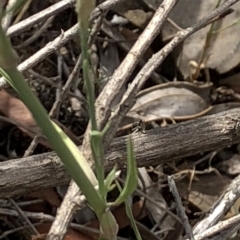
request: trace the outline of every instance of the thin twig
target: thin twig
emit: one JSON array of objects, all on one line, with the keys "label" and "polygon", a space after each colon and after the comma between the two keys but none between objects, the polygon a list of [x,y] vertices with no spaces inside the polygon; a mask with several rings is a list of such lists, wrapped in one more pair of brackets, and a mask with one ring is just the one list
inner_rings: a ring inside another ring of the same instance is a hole
[{"label": "thin twig", "polygon": [[[10,27],[9,28],[7,32],[7,36],[14,36],[19,34],[25,30],[42,21],[44,21],[50,17],[55,15],[65,10],[70,7],[74,6],[76,2],[76,0],[62,0],[51,6],[43,10],[24,20]],[[102,13],[103,12],[113,8],[118,4],[126,0],[109,0],[104,2],[98,6],[96,8],[92,13],[90,18],[90,22],[91,22],[101,15]]]},{"label": "thin twig", "polygon": [[[178,216],[177,216],[170,211],[169,209],[162,205],[158,202],[153,199],[148,195],[141,190],[137,189],[136,190],[135,192],[139,194],[140,196],[145,198],[146,199],[158,208],[164,211],[174,219],[179,222],[181,222],[181,221]],[[125,182],[120,178],[118,178],[118,182],[119,181],[124,184]]]},{"label": "thin twig", "polygon": [[[58,37],[51,42],[49,43],[43,48],[36,53],[20,64],[18,66],[18,70],[22,72],[23,71],[31,68],[39,62],[51,54],[69,41],[78,33],[78,23],[71,28],[65,32],[62,32],[59,37]],[[0,88],[5,86],[6,82],[5,82],[4,78],[0,78]]]},{"label": "thin twig", "polygon": [[90,22],[91,22],[100,16],[104,14],[104,12],[109,11],[107,10],[113,9],[119,4],[127,0],[107,0],[96,7],[91,14],[90,18]]},{"label": "thin twig", "polygon": [[[42,213],[38,213],[23,211],[24,215],[29,218],[31,219],[45,221],[51,222],[54,221],[55,218],[53,216],[46,214]],[[70,226],[75,229],[79,230],[86,233],[92,233],[99,234],[99,231],[95,229],[83,225],[72,223],[70,223]],[[14,216],[18,217],[19,215],[17,211],[9,209],[0,208],[0,214],[3,215],[10,216]]]},{"label": "thin twig", "polygon": [[[23,226],[11,229],[11,230],[4,231],[0,236],[0,239],[9,239],[7,238],[8,236],[8,235],[18,232],[19,232],[23,230],[27,230],[25,229],[31,228],[31,226],[26,226],[28,225],[24,226]],[[36,223],[31,225],[35,226],[34,227],[43,224],[41,223]]]},{"label": "thin twig", "polygon": [[[55,101],[53,105],[51,111],[50,109],[49,115],[54,118],[55,118],[56,112],[59,110],[60,106],[66,97],[71,88],[75,82],[75,78],[76,79],[78,74],[81,67],[82,59],[81,55],[79,55],[78,59],[71,74],[70,75],[65,85],[62,89],[62,91],[59,97],[59,101]],[[100,20],[104,18],[100,17],[98,23],[95,27],[91,32],[89,44],[90,45],[93,43],[96,37],[102,22],[102,21]],[[104,14],[105,16],[105,11]]]},{"label": "thin twig", "polygon": [[6,33],[8,37],[9,36],[13,36],[19,34],[25,30],[36,24],[49,18],[50,17],[55,15],[74,5],[75,1],[76,0],[63,0],[65,1],[60,1],[44,10],[39,12],[28,18],[10,27],[9,28]]},{"label": "thin twig", "polygon": [[[112,39],[106,39],[103,41],[109,41],[113,39],[114,43],[118,43],[119,47],[128,53],[130,50],[133,44],[128,42],[130,41],[128,40],[126,40],[120,32],[116,29],[111,27],[107,20],[104,20],[103,25],[102,23],[101,29],[104,33]],[[162,83],[162,80],[156,72],[153,72],[151,76],[151,77],[155,82]],[[140,68],[144,66],[146,62],[144,59],[140,58],[139,61]],[[135,42],[137,39],[134,40],[134,41]]]},{"label": "thin twig", "polygon": [[186,232],[187,236],[190,240],[194,240],[194,238],[193,234],[192,229],[189,223],[188,218],[184,210],[181,199],[177,190],[176,185],[174,181],[173,176],[169,176],[168,178],[168,182],[171,193],[172,192],[177,208],[178,214],[181,220]]},{"label": "thin twig", "polygon": [[53,21],[55,16],[53,16],[51,17],[44,22],[44,23],[36,32],[35,31],[33,35],[22,43],[14,47],[14,48],[19,49],[19,48],[23,48],[29,45],[33,42],[40,36],[43,34],[43,33],[49,26]]},{"label": "thin twig", "polygon": [[[38,79],[42,80],[43,81],[49,85],[55,88],[57,88],[61,91],[63,91],[63,88],[59,88],[59,86],[55,83],[53,82],[57,80],[58,80],[59,77],[48,78],[36,72],[31,69],[29,69],[28,72]],[[70,91],[66,93],[68,94],[67,95],[71,97],[75,97],[78,101],[86,103],[86,100],[84,96],[83,95],[79,95],[78,93],[78,95]]]},{"label": "thin twig", "polygon": [[27,149],[24,154],[23,157],[27,157],[31,155],[34,151],[39,142],[40,138],[41,140],[42,135],[41,133],[37,133],[34,137]]},{"label": "thin twig", "polygon": [[68,79],[66,83],[62,89],[61,94],[60,92],[59,100],[54,102],[54,103],[49,113],[49,115],[53,118],[55,118],[56,114],[59,110],[60,107],[62,103],[65,99],[72,86],[73,85],[76,78],[78,74],[81,67],[81,54],[78,58],[78,59],[71,74],[70,74]]},{"label": "thin twig", "polygon": [[35,227],[24,213],[24,211],[22,211],[22,210],[16,203],[13,199],[9,199],[9,202],[13,205],[16,210],[16,211],[20,217],[22,217],[30,227],[33,233],[37,235],[39,234],[36,228]]}]

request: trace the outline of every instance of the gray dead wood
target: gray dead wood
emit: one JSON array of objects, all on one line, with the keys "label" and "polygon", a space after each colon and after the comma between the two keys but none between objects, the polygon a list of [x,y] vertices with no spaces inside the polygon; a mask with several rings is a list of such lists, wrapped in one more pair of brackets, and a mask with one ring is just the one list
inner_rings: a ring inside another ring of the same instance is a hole
[{"label": "gray dead wood", "polygon": [[[137,162],[139,167],[154,165],[168,161],[174,161],[187,156],[192,156],[202,152],[220,149],[231,145],[240,142],[240,110],[236,108],[225,112],[195,119],[181,123],[147,131],[146,134],[136,133],[132,135]],[[68,183],[70,178],[56,154],[52,152],[19,159],[10,160],[0,163],[0,198],[5,198],[18,196],[35,191],[41,188],[53,187]],[[115,138],[109,150],[106,154],[105,165],[107,170],[111,169],[116,162],[120,168],[126,167],[126,137]]]}]

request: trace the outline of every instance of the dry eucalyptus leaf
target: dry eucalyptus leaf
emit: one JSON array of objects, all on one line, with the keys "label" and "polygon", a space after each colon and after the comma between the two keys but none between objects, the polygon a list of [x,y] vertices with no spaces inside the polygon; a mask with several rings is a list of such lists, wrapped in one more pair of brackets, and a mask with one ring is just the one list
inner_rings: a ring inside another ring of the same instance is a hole
[{"label": "dry eucalyptus leaf", "polygon": [[[20,129],[29,136],[32,137],[41,132],[31,113],[21,100],[16,98],[5,91],[1,89],[0,94],[0,113],[17,123],[19,128]],[[72,140],[75,144],[80,145],[80,143],[78,139],[72,132],[59,122],[57,120],[53,120]],[[42,137],[39,142],[43,145],[47,147],[52,148],[44,137]],[[20,126],[24,126],[25,127],[20,127]]]},{"label": "dry eucalyptus leaf", "polygon": [[49,203],[51,206],[56,207],[60,207],[61,203],[61,202],[57,194],[54,190],[53,188],[49,188],[45,189],[41,189],[35,192],[33,192],[29,194],[25,197],[26,200],[35,199],[41,199]]},{"label": "dry eucalyptus leaf", "polygon": [[3,115],[16,122],[26,127],[27,128],[31,129],[32,132],[26,131],[28,130],[20,128],[22,130],[29,135],[33,137],[35,135],[31,132],[37,133],[35,134],[39,133],[39,129],[31,113],[23,103],[22,101],[14,97],[2,89],[0,92],[0,111]]},{"label": "dry eucalyptus leaf", "polygon": [[[91,235],[84,232],[85,231],[76,230],[69,228],[66,233],[64,237],[64,240],[95,240],[99,238],[96,236],[89,236]],[[52,222],[43,222],[43,220],[40,224],[36,224],[36,228],[39,234],[31,236],[31,240],[46,240],[47,235],[51,227]]]},{"label": "dry eucalyptus leaf", "polygon": [[[214,31],[221,30],[214,34],[213,34],[207,54],[208,59],[206,63],[205,62],[206,67],[215,69],[222,73],[229,71],[234,67],[239,64],[240,60],[239,57],[240,51],[239,24],[236,24],[225,29],[224,28],[238,21],[240,17],[240,1],[231,7],[234,11],[234,12],[215,22]],[[179,26],[182,28],[186,28],[191,26],[198,21],[204,18],[204,16],[215,8],[217,1],[215,0],[200,0],[196,1],[188,0],[180,0],[170,13],[169,17]],[[182,55],[176,48],[173,52],[173,54],[178,63],[178,67],[186,78],[189,74],[189,62],[194,61],[198,62],[200,56],[202,52],[206,36],[210,28],[210,25],[200,30],[185,40],[183,47]],[[163,35],[163,39],[167,39],[177,32],[176,28],[167,21],[164,25],[162,33]],[[163,0],[144,0],[146,4],[151,5],[155,10]]]},{"label": "dry eucalyptus leaf", "polygon": [[172,82],[169,83],[158,85],[147,89],[140,92],[137,97],[136,103],[127,115],[129,117],[140,119],[147,121],[155,120],[161,118],[169,118],[176,119],[191,118],[205,111],[209,106],[209,98],[210,90],[212,85],[211,83],[202,85],[180,82]]},{"label": "dry eucalyptus leaf", "polygon": [[136,26],[140,28],[144,28],[148,23],[153,14],[152,12],[146,12],[140,9],[136,9],[134,10],[130,10],[126,11],[123,15],[132,23]]},{"label": "dry eucalyptus leaf", "polygon": [[[163,210],[168,207],[166,202],[163,197],[158,188],[152,181],[146,169],[147,168],[139,168],[139,174],[142,178],[139,178],[139,185],[143,190],[146,189],[145,192],[148,196],[150,198],[156,202],[157,202],[160,207],[161,205],[161,208],[157,206],[148,200],[146,200],[146,207],[151,216],[157,224],[164,215],[166,212]],[[171,227],[173,227],[176,221],[172,216],[167,216],[166,218],[159,227],[161,227],[161,229],[165,229]]]},{"label": "dry eucalyptus leaf", "polygon": [[[239,42],[239,24],[235,25],[227,28],[217,33],[213,34],[207,53],[207,62],[205,63],[206,67],[215,69],[222,73],[226,72],[230,70],[236,66],[240,61],[238,56],[240,52]],[[183,0],[178,3],[169,16],[181,27],[186,28],[190,26],[201,19],[210,11],[214,9],[216,4],[216,0],[211,0],[207,1],[201,0],[197,1]],[[185,77],[189,75],[189,62],[192,60],[197,62],[203,50],[204,43],[208,32],[211,26],[209,26],[202,29],[185,40],[183,47],[183,53],[179,56],[175,55],[178,62],[178,66],[180,70],[181,70]],[[238,3],[233,6],[234,12],[230,14],[222,19],[217,21],[215,24],[214,30],[216,31],[222,28],[226,27],[239,20],[240,16],[240,3]]]},{"label": "dry eucalyptus leaf", "polygon": [[177,182],[177,186],[180,196],[185,199],[188,199],[190,203],[197,207],[202,211],[208,211],[210,207],[214,204],[231,182],[231,181],[228,177],[224,176],[219,176],[214,173],[203,175],[198,175],[199,181],[195,181],[192,183],[190,192],[188,192],[189,180],[186,178],[182,179],[181,181]]},{"label": "dry eucalyptus leaf", "polygon": [[[188,200],[192,204],[204,212],[207,212],[219,199],[230,184],[231,183],[231,179],[224,175],[220,176],[214,173],[204,175],[198,175],[199,181],[192,183],[190,193],[188,190],[189,182],[186,178],[181,180],[182,181],[177,182],[177,186],[179,193],[181,197]],[[232,217],[238,213],[240,205],[240,199],[238,199],[227,214],[222,219],[228,219]]]}]

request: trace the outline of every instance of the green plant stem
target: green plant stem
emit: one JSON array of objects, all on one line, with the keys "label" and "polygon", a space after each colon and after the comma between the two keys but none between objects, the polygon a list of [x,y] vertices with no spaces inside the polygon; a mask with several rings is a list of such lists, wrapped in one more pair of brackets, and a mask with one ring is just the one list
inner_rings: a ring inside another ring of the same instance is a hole
[{"label": "green plant stem", "polygon": [[91,70],[89,62],[88,43],[88,25],[84,24],[85,23],[80,22],[80,30],[81,34],[80,35],[81,43],[81,47],[83,59],[83,71],[84,81],[86,85],[87,91],[88,106],[91,123],[92,130],[98,130],[97,127],[96,116],[95,111],[95,107],[94,102],[95,104],[94,85],[95,80],[90,78],[94,76],[94,74],[91,74]]},{"label": "green plant stem", "polygon": [[109,127],[109,124],[107,124],[104,129],[100,132],[101,131],[91,131],[90,135],[91,141],[91,145],[94,158],[96,166],[96,170],[98,178],[99,186],[99,190],[102,197],[102,198],[106,200],[107,194],[107,188],[105,184],[105,179],[104,160],[104,155],[103,138],[104,134],[105,134]]},{"label": "green plant stem", "polygon": [[132,144],[131,136],[128,137],[127,148],[127,154],[128,152],[127,159],[127,174],[125,183],[124,187],[121,191],[120,194],[113,204],[114,205],[118,205],[122,203],[135,191],[137,186],[138,180],[137,164],[135,158],[133,147],[133,142]]},{"label": "green plant stem", "polygon": [[[124,202],[125,204],[126,213],[130,221],[130,223],[135,234],[137,240],[142,240],[140,233],[138,230],[134,217],[132,213],[132,210],[129,202],[130,197],[127,197]],[[121,193],[122,189],[123,190],[121,186],[117,180],[116,183],[117,187]]]},{"label": "green plant stem", "polygon": [[[21,81],[17,81],[19,82],[14,84],[18,91],[20,97],[25,103],[35,118],[39,126],[41,126],[43,133],[47,138],[53,148],[58,154],[62,161],[64,162],[65,166],[70,173],[73,178],[80,187],[90,205],[93,207],[97,214],[99,214],[98,211],[104,210],[106,206],[105,207],[104,201],[102,201],[98,193],[91,182],[93,182],[97,185],[94,174],[89,173],[88,169],[80,166],[80,162],[86,161],[79,150],[65,134],[58,126],[51,121],[45,111],[37,100],[33,102],[34,94],[29,90],[20,90],[23,86],[24,79]],[[21,74],[17,71],[12,69],[7,73],[11,79],[21,79]],[[67,141],[73,150],[66,148],[64,141]],[[85,176],[88,172],[89,177]],[[63,137],[59,137],[58,133],[59,134]],[[85,165],[88,165],[87,161]]]},{"label": "green plant stem", "polygon": [[95,167],[99,185],[100,196],[101,195],[103,199],[106,199],[106,195],[107,193],[106,188],[104,183],[105,175],[105,171],[103,166],[103,162],[104,152],[102,140],[103,140],[103,135],[99,130],[98,132],[95,110],[95,99],[94,86],[95,80],[90,78],[95,78],[91,68],[90,64],[88,48],[89,48],[88,43],[88,35],[89,37],[88,28],[88,19],[83,19],[80,11],[78,15],[79,19],[81,46],[83,61],[83,71],[84,81],[86,85],[87,91],[88,106],[91,124],[92,130],[90,134],[90,139],[92,151],[95,163]]},{"label": "green plant stem", "polygon": [[98,131],[92,131],[91,134],[91,145],[93,156],[95,160],[97,177],[98,177],[99,186],[99,190],[102,197],[102,198],[106,200],[107,190],[104,183],[105,175],[103,164],[103,159],[104,153],[103,148],[102,137],[102,133]]},{"label": "green plant stem", "polygon": [[217,34],[227,29],[236,25],[240,23],[240,19],[239,19],[234,22],[230,24],[219,29],[213,31],[214,34]]},{"label": "green plant stem", "polygon": [[5,35],[1,25],[0,27],[0,66],[9,77],[8,79],[10,84],[16,89],[21,99],[31,112],[36,121],[42,130],[43,133],[47,138],[52,147],[56,151],[66,168],[83,192],[87,200],[98,216],[101,216],[105,212],[106,204],[99,195],[98,191],[93,187],[97,185],[96,177],[93,172],[77,147],[56,124],[51,121],[45,110],[27,85],[22,74],[17,69],[17,59],[9,41]]}]

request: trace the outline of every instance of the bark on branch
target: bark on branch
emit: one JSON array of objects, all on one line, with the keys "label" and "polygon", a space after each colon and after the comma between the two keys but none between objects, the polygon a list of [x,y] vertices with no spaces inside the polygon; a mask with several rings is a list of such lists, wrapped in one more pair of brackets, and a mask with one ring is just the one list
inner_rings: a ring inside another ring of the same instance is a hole
[{"label": "bark on branch", "polygon": [[[240,142],[240,109],[237,108],[217,114],[199,118],[181,123],[147,131],[145,134],[139,133],[132,134],[132,138],[134,145],[134,149],[139,167],[154,165],[168,161],[172,161],[180,159],[187,156],[191,156],[202,152],[216,150]],[[5,198],[19,196],[43,188],[52,187],[68,183],[70,178],[66,172],[63,165],[54,152],[18,159],[10,160],[0,163],[0,198]],[[115,138],[109,150],[106,154],[105,163],[106,169],[109,170],[117,163],[120,168],[124,168],[126,163],[126,137]]]}]

